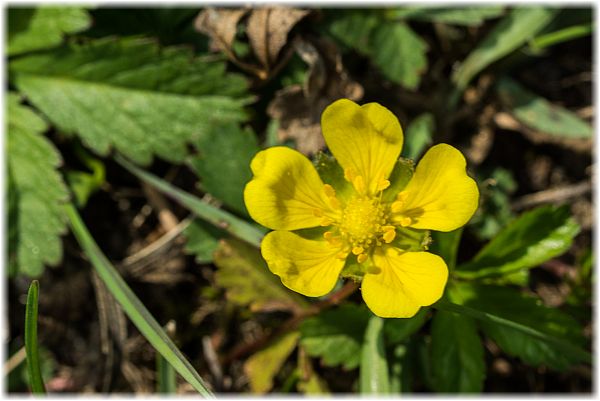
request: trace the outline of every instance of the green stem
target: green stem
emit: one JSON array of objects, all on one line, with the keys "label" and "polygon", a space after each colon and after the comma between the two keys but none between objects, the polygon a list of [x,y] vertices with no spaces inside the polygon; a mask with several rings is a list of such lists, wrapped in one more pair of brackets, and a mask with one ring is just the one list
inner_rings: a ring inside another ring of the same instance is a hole
[{"label": "green stem", "polygon": [[483,321],[502,325],[521,332],[535,338],[551,344],[555,346],[559,349],[574,356],[587,363],[591,363],[592,357],[588,351],[553,336],[513,321],[485,312],[474,309],[467,306],[456,304],[442,300],[432,306],[439,310],[458,313],[464,315]]},{"label": "green stem", "polygon": [[38,280],[33,280],[29,288],[27,298],[25,318],[25,341],[27,368],[29,375],[32,393],[37,394],[46,394],[46,392],[41,372],[37,336],[38,305],[39,285]]},{"label": "green stem", "polygon": [[124,311],[141,333],[150,343],[173,367],[187,382],[203,396],[212,398],[213,394],[208,389],[199,374],[167,335],[162,328],[125,282],[118,272],[102,252],[87,229],[76,209],[71,203],[64,207],[73,232],[81,247],[92,263],[98,274]]},{"label": "green stem", "polygon": [[202,219],[254,246],[259,247],[266,230],[259,228],[244,221],[223,210],[213,206],[155,176],[136,166],[120,155],[116,155],[114,159],[127,170],[137,177],[178,202]]}]

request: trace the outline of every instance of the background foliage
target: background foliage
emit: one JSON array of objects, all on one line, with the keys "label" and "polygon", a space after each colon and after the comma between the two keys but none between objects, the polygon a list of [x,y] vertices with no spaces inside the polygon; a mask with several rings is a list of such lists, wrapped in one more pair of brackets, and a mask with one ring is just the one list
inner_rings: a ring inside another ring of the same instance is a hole
[{"label": "background foliage", "polygon": [[[6,114],[9,321],[7,390],[19,393],[44,386],[50,392],[154,392],[346,393],[378,394],[416,392],[591,392],[591,298],[593,254],[591,248],[591,155],[592,131],[591,61],[592,9],[536,6],[443,7],[397,6],[384,9],[198,8],[126,8],[38,6],[8,8]],[[481,191],[481,206],[469,225],[452,233],[432,233],[431,251],[442,256],[452,271],[443,300],[408,319],[379,319],[361,301],[356,284],[340,282],[331,295],[311,300],[288,290],[268,270],[257,247],[265,230],[249,220],[242,196],[253,154],[266,146],[289,145],[310,156],[324,173],[334,174],[319,130],[322,108],[339,97],[382,103],[398,116],[406,135],[402,157],[417,161],[431,144],[447,142],[462,150]],[[32,278],[39,279],[39,315],[29,314],[25,323],[25,296]],[[39,320],[37,341],[29,342],[29,369],[38,373],[32,382],[25,368],[24,332],[36,339],[34,320]]]}]

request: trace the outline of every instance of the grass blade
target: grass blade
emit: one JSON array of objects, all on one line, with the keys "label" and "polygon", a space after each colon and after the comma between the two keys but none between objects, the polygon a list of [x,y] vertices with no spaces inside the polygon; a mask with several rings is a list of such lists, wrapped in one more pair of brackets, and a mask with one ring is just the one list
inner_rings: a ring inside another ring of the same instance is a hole
[{"label": "grass blade", "polygon": [[259,247],[266,230],[259,228],[244,221],[223,210],[213,206],[155,176],[136,166],[121,156],[117,155],[114,159],[130,172],[145,182],[172,198],[204,220],[257,247]]},{"label": "grass blade", "polygon": [[591,363],[592,357],[590,353],[583,349],[570,343],[551,335],[542,332],[532,328],[510,320],[485,312],[481,311],[462,305],[460,305],[445,301],[440,301],[432,306],[437,309],[462,314],[480,320],[494,323],[506,326],[524,333],[530,336],[553,345],[557,348],[578,358],[582,361],[587,363]]},{"label": "grass blade", "polygon": [[157,392],[160,394],[176,394],[176,378],[175,371],[173,368],[164,357],[158,353],[156,354],[157,368]]},{"label": "grass blade", "polygon": [[158,352],[172,365],[175,370],[203,396],[212,398],[213,394],[208,389],[200,376],[190,363],[167,335],[159,324],[133,292],[101,251],[84,224],[74,206],[70,204],[65,207],[73,232],[81,247],[87,255],[98,274],[125,312],[142,334]]},{"label": "grass blade", "polygon": [[385,353],[385,349],[383,335],[384,319],[373,315],[368,322],[363,343],[360,368],[360,394],[389,394],[390,387],[389,382],[388,365]]},{"label": "grass blade", "polygon": [[41,373],[37,337],[38,304],[39,288],[39,284],[37,280],[33,280],[29,288],[27,298],[25,320],[25,341],[27,368],[29,374],[32,393],[37,394],[46,394],[46,392]]}]

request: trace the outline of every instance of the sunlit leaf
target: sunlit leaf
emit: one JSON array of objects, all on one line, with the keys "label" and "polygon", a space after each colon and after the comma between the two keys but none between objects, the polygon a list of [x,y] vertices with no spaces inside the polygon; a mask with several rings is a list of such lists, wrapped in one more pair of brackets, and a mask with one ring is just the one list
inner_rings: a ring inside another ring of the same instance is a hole
[{"label": "sunlit leaf", "polygon": [[60,44],[66,35],[82,31],[88,28],[91,24],[91,18],[83,7],[68,7],[42,6],[37,8],[21,7],[12,7],[8,9],[8,42],[7,51],[8,55],[16,55],[30,51],[49,48]]},{"label": "sunlit leaf", "polygon": [[17,59],[9,65],[18,89],[59,128],[66,133],[79,135],[85,145],[105,156],[112,146],[139,164],[149,164],[154,154],[172,162],[181,162],[188,152],[186,145],[230,122],[244,120],[243,101],[239,97],[245,90],[244,80],[238,75],[224,73],[224,63],[204,61],[179,48],[161,49],[152,42],[140,39],[121,40],[105,39],[83,45],[60,48],[54,51]]},{"label": "sunlit leaf", "polygon": [[11,274],[20,273],[32,276],[39,276],[43,271],[44,265],[57,265],[62,259],[62,244],[60,236],[66,232],[66,219],[62,207],[68,199],[68,193],[62,178],[57,169],[62,163],[62,158],[52,143],[41,134],[47,129],[46,123],[31,109],[21,104],[19,96],[10,92],[7,98],[8,108],[7,160],[8,164],[8,217],[9,233],[8,252],[9,270]]}]

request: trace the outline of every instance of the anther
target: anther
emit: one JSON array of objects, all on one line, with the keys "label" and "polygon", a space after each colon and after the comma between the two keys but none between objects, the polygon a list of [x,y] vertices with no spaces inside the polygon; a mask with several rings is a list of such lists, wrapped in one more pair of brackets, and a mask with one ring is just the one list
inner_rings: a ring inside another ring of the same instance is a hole
[{"label": "anther", "polygon": [[323,226],[329,226],[333,224],[334,222],[331,218],[325,217],[321,220],[320,225]]},{"label": "anther", "polygon": [[329,231],[325,231],[327,232],[323,233],[323,237],[327,240],[329,240],[333,238],[333,232]]},{"label": "anther", "polygon": [[358,263],[362,263],[366,261],[368,257],[367,254],[363,253],[361,253],[361,254],[357,256],[357,259]]},{"label": "anther", "polygon": [[378,184],[377,189],[378,191],[382,191],[390,186],[390,181],[386,179],[381,179]]},{"label": "anther", "polygon": [[327,197],[333,198],[336,196],[336,192],[334,188],[330,185],[329,184],[325,184],[324,187],[324,191]]},{"label": "anther", "polygon": [[343,252],[339,252],[336,256],[338,258],[344,260],[342,259],[346,259],[347,255],[347,252],[341,251]]},{"label": "anther", "polygon": [[352,181],[354,187],[356,191],[360,194],[364,194],[365,190],[365,185],[364,178],[361,176],[356,176]]},{"label": "anther", "polygon": [[412,224],[412,218],[408,217],[405,217],[400,220],[400,224],[402,227],[406,227]]},{"label": "anther", "polygon": [[349,182],[353,182],[353,181],[356,176],[356,172],[351,168],[348,168],[344,170],[344,178]]},{"label": "anther", "polygon": [[353,248],[352,251],[353,254],[358,255],[362,254],[364,252],[364,248],[361,246],[357,246]]},{"label": "anther", "polygon": [[393,229],[385,232],[383,236],[383,241],[384,239],[385,243],[391,243],[394,239],[396,235],[396,231]]}]

